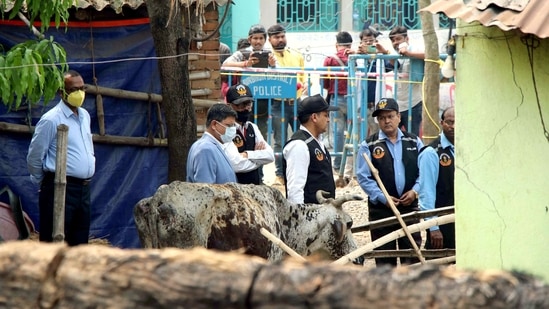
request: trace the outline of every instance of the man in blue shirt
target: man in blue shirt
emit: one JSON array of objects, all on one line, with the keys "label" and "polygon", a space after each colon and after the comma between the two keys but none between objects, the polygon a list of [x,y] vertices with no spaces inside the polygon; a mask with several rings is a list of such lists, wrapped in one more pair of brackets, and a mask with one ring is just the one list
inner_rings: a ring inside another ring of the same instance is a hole
[{"label": "man in blue shirt", "polygon": [[64,235],[69,246],[88,243],[90,220],[90,191],[89,182],[95,171],[95,161],[89,114],[82,106],[85,96],[83,79],[77,71],[69,70],[64,76],[64,89],[60,90],[62,100],[54,107],[42,116],[35,128],[34,134],[30,144],[27,159],[27,163],[32,183],[40,184],[39,203],[40,231],[39,237],[40,241],[53,242],[54,192],[54,183],[56,167],[57,133],[57,125],[64,124],[68,126],[66,181]]},{"label": "man in blue shirt", "polygon": [[[454,205],[454,138],[454,124],[455,122],[454,107],[450,107],[442,113],[440,123],[442,127],[442,132],[439,137],[421,151],[419,156],[420,182],[419,202],[421,210],[430,210],[441,207]],[[427,232],[427,238],[425,246],[428,249],[455,248],[455,232],[454,223],[439,226],[435,226],[430,228]]]},{"label": "man in blue shirt", "polygon": [[236,134],[236,120],[237,114],[231,107],[223,103],[213,105],[208,111],[206,122],[207,128],[202,137],[192,145],[187,158],[186,177],[186,181],[196,183],[208,183],[221,184],[229,182],[238,182],[235,173],[222,147],[223,143],[231,143]]},{"label": "man in blue shirt", "polygon": [[[374,167],[378,170],[380,179],[400,213],[408,213],[418,209],[419,171],[417,164],[419,149],[423,148],[423,143],[416,135],[399,130],[400,116],[398,103],[393,98],[383,98],[376,105],[372,115],[377,118],[381,130],[373,134],[361,143],[358,153],[357,179],[361,188],[368,194],[368,208],[370,221],[378,220],[394,216],[393,212],[389,206],[387,199],[373,176],[369,167],[362,154],[369,157]],[[388,243],[377,248],[377,250],[395,250],[397,241],[399,249],[411,249],[412,245],[407,238],[401,238],[396,241]],[[400,224],[370,230],[372,242],[389,233],[400,228]],[[397,258],[376,258],[376,265],[387,264],[397,266]],[[401,258],[401,264],[407,264],[416,262],[418,258]],[[411,234],[419,248],[421,244],[421,238],[420,233]]]}]

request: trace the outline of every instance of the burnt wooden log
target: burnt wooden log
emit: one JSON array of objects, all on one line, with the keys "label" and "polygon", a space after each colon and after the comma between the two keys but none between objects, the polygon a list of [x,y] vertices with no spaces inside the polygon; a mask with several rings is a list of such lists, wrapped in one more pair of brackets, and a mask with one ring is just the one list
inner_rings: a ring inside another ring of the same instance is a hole
[{"label": "burnt wooden log", "polygon": [[549,286],[529,276],[501,271],[472,272],[429,266],[366,269],[356,266],[335,266],[320,262],[297,262],[291,259],[279,264],[270,264],[261,258],[233,253],[220,253],[200,248],[190,250],[174,249],[125,250],[103,246],[89,245],[70,247],[60,244],[47,244],[29,241],[15,241],[0,245],[0,307],[11,308],[398,308],[549,308]]}]

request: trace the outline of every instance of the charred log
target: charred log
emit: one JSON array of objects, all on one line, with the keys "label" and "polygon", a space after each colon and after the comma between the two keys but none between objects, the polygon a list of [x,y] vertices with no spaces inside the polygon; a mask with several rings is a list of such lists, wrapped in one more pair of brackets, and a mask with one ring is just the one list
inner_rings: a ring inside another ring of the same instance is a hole
[{"label": "charred log", "polygon": [[365,270],[357,266],[330,266],[324,263],[299,263],[290,259],[280,264],[268,264],[265,260],[236,253],[219,253],[200,248],[189,250],[172,249],[156,250],[128,250],[90,245],[70,248],[60,244],[46,244],[29,241],[7,243],[0,246],[0,306],[8,308],[251,308],[514,308],[549,308],[549,286],[525,274],[494,271],[473,272],[427,266],[394,269],[384,268]]}]

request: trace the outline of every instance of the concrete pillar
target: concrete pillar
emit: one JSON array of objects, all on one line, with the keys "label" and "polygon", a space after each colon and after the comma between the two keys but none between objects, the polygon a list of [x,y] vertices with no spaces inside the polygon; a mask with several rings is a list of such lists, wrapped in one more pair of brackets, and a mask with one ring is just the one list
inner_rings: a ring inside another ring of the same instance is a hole
[{"label": "concrete pillar", "polygon": [[277,1],[272,0],[270,1],[257,1],[260,2],[261,22],[265,27],[266,29],[273,25],[277,23]]},{"label": "concrete pillar", "polygon": [[340,24],[339,31],[346,31],[350,33],[354,32],[353,25],[353,0],[340,0]]}]

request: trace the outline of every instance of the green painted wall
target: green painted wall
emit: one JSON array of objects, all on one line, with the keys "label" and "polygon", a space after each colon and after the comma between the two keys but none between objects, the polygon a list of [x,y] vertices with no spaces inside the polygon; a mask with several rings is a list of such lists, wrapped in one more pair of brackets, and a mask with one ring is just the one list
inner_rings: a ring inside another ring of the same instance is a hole
[{"label": "green painted wall", "polygon": [[[527,47],[523,44],[517,31],[504,32],[495,27],[488,28],[476,25],[461,23],[458,28],[456,94],[456,200],[456,216],[457,266],[461,268],[521,270],[543,277],[549,283],[549,270],[547,259],[549,249],[549,39],[541,40],[533,51],[534,85]],[[540,116],[540,110],[545,124],[545,129]]]},{"label": "green painted wall", "polygon": [[255,24],[259,24],[261,16],[260,7],[260,1],[247,1],[249,2],[241,1],[230,6],[230,14],[225,22],[228,23],[221,28],[221,41],[227,44],[233,52],[236,51],[237,42],[241,38],[247,38],[250,27]]}]

